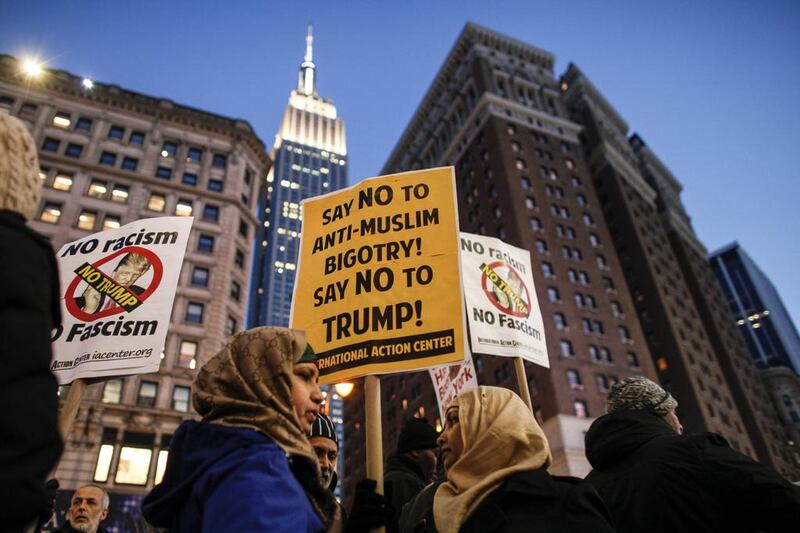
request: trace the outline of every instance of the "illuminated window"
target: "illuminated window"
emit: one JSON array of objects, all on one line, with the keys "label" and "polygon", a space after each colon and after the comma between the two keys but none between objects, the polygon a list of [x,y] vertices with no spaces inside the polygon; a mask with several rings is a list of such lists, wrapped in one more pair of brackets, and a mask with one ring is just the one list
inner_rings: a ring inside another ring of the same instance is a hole
[{"label": "illuminated window", "polygon": [[114,139],[121,140],[124,136],[125,128],[121,126],[115,125],[111,125],[108,134],[108,139]]},{"label": "illuminated window", "polygon": [[120,451],[119,460],[115,477],[115,483],[123,484],[144,485],[147,483],[153,450],[152,449],[154,438],[152,434],[130,432],[124,431],[123,444]]},{"label": "illuminated window", "polygon": [[123,379],[113,379],[105,382],[101,399],[102,403],[106,403],[117,404],[121,402]]},{"label": "illuminated window", "polygon": [[118,216],[110,215],[105,215],[102,226],[103,230],[118,229],[121,225],[121,221]]},{"label": "illuminated window", "polygon": [[193,211],[192,201],[184,199],[179,199],[176,205],[175,212],[176,216],[191,216]]},{"label": "illuminated window", "polygon": [[189,408],[190,391],[190,387],[176,385],[173,390],[172,401],[172,410],[183,412],[188,412]]},{"label": "illuminated window", "polygon": [[202,215],[203,220],[207,220],[217,222],[219,217],[219,207],[215,205],[205,204],[203,211],[203,217]]},{"label": "illuminated window", "polygon": [[80,214],[76,225],[80,229],[86,230],[90,231],[94,229],[97,216],[97,213],[92,211],[87,210],[83,210]]},{"label": "illuminated window", "polygon": [[60,146],[60,141],[54,138],[46,137],[43,142],[41,149],[43,151],[49,152],[53,152],[53,153],[57,152]]},{"label": "illuminated window", "polygon": [[54,224],[58,224],[62,213],[60,204],[58,204],[47,202],[44,206],[40,215],[39,220],[49,223]]},{"label": "illuminated window", "polygon": [[130,171],[136,171],[138,166],[138,159],[130,157],[124,157],[121,167],[122,169]]},{"label": "illuminated window", "polygon": [[198,236],[197,247],[197,251],[208,253],[213,253],[214,245],[214,237],[209,235],[202,234]]},{"label": "illuminated window", "polygon": [[72,158],[80,158],[82,153],[83,146],[79,144],[69,143],[65,151],[65,155]]},{"label": "illuminated window", "polygon": [[57,173],[53,181],[52,186],[55,189],[63,191],[69,191],[73,184],[73,177],[67,174]]},{"label": "illuminated window", "polygon": [[204,304],[195,302],[189,302],[187,305],[185,317],[185,322],[190,323],[198,324],[202,324],[203,320]]},{"label": "illuminated window", "polygon": [[177,361],[177,366],[194,369],[196,365],[196,358],[198,343],[193,341],[181,340]]},{"label": "illuminated window", "polygon": [[666,358],[662,357],[661,357],[656,360],[657,364],[658,370],[663,372],[667,370],[668,368],[668,362]]},{"label": "illuminated window", "polygon": [[195,266],[192,271],[191,284],[197,286],[207,287],[209,280],[209,269],[202,267]]},{"label": "illuminated window", "polygon": [[117,429],[107,427],[103,429],[101,444],[93,477],[94,482],[107,482],[114,452],[114,447],[117,437]]},{"label": "illuminated window", "polygon": [[139,146],[143,145],[144,141],[144,133],[137,131],[132,131],[129,138],[129,142],[131,145],[135,145]]},{"label": "illuminated window", "polygon": [[166,198],[163,194],[153,193],[150,196],[147,207],[152,211],[161,212],[165,212],[166,202]]},{"label": "illuminated window", "polygon": [[574,407],[575,413],[578,418],[588,418],[589,414],[587,404],[584,400],[575,400],[574,403]]},{"label": "illuminated window", "polygon": [[91,197],[98,198],[105,198],[107,191],[107,183],[103,181],[95,179],[92,180],[87,191],[87,195]]},{"label": "illuminated window", "polygon": [[115,184],[112,189],[111,200],[118,203],[127,203],[129,194],[129,189],[127,186],[119,185]]},{"label": "illuminated window", "polygon": [[159,484],[162,482],[166,467],[168,456],[168,449],[161,449],[158,454],[157,458],[157,462],[155,478],[155,484]]},{"label": "illuminated window", "polygon": [[53,118],[52,123],[54,126],[65,129],[70,127],[71,123],[71,118],[69,113],[63,112],[57,112]]},{"label": "illuminated window", "polygon": [[522,170],[528,167],[526,163],[523,159],[517,158],[515,161],[515,165],[517,169]]},{"label": "illuminated window", "polygon": [[565,167],[566,165],[567,169],[572,170],[575,168],[575,164],[573,160],[569,158],[565,158]]},{"label": "illuminated window", "polygon": [[186,161],[191,162],[200,163],[203,155],[203,150],[199,148],[193,147],[189,147],[187,152],[187,156]]},{"label": "illuminated window", "polygon": [[99,164],[109,166],[114,166],[116,161],[116,154],[109,152],[103,151],[99,160]]},{"label": "illuminated window", "polygon": [[137,400],[137,405],[143,407],[154,407],[156,403],[158,388],[158,384],[154,382],[141,381],[139,387],[139,392]]}]

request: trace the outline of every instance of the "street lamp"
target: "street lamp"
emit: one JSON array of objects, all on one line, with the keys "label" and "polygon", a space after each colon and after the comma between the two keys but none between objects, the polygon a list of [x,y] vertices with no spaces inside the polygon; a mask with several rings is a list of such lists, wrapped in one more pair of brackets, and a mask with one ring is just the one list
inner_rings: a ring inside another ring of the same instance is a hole
[{"label": "street lamp", "polygon": [[344,398],[348,396],[352,391],[354,387],[354,384],[350,382],[343,382],[335,385],[334,387],[336,391],[340,396]]}]

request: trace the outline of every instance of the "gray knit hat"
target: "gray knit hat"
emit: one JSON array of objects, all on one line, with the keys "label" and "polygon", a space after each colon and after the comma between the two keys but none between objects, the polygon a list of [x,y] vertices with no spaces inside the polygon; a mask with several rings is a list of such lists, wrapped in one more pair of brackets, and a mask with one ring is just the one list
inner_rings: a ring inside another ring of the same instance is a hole
[{"label": "gray knit hat", "polygon": [[644,376],[632,376],[613,384],[607,398],[606,411],[610,413],[619,410],[643,410],[651,412],[660,416],[664,416],[678,405],[677,401],[659,385]]},{"label": "gray knit hat", "polygon": [[312,425],[308,438],[319,437],[323,437],[333,441],[339,447],[338,439],[334,425],[330,418],[321,413],[318,413],[316,418]]}]

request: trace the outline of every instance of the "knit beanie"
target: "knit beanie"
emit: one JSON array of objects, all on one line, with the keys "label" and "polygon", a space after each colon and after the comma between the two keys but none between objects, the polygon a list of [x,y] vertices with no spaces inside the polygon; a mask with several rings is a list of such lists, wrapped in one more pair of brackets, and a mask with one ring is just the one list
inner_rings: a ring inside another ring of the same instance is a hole
[{"label": "knit beanie", "polygon": [[401,454],[416,450],[436,448],[438,435],[436,431],[428,422],[426,418],[412,418],[405,423],[400,432],[397,448],[397,453]]},{"label": "knit beanie", "polygon": [[27,220],[33,218],[38,208],[42,187],[39,175],[39,164],[35,144],[27,128],[22,122],[6,113],[0,111],[0,209],[6,209],[20,214]]},{"label": "knit beanie", "polygon": [[607,398],[606,411],[610,413],[619,410],[642,410],[651,412],[659,416],[664,416],[670,411],[676,408],[678,403],[672,396],[656,383],[643,376],[632,376],[613,384]]},{"label": "knit beanie", "polygon": [[338,439],[334,424],[329,417],[321,413],[318,413],[316,418],[312,425],[308,438],[319,437],[323,437],[333,441],[339,447]]}]

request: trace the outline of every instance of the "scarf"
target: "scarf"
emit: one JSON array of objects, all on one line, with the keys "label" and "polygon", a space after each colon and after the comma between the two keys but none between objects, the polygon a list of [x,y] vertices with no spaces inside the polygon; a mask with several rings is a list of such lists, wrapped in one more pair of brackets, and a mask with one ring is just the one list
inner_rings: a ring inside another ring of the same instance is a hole
[{"label": "scarf", "polygon": [[[297,417],[292,399],[291,376],[295,363],[300,360],[307,348],[306,334],[300,331],[274,327],[258,327],[234,335],[223,349],[203,366],[193,384],[193,404],[196,411],[207,421],[231,427],[252,429],[269,437],[290,457],[290,465],[316,513],[328,528],[339,510],[333,494],[321,487],[319,479],[319,463]],[[312,480],[301,475],[297,463],[303,462],[313,465],[317,472]]]},{"label": "scarf", "polygon": [[452,405],[458,405],[459,428],[463,444],[462,454],[446,473],[446,481],[438,488],[434,498],[434,517],[437,530],[443,533],[456,533],[473,511],[510,476],[520,472],[538,469],[550,463],[550,451],[545,435],[528,408],[514,392],[503,388],[482,386],[462,393],[456,399]]}]

